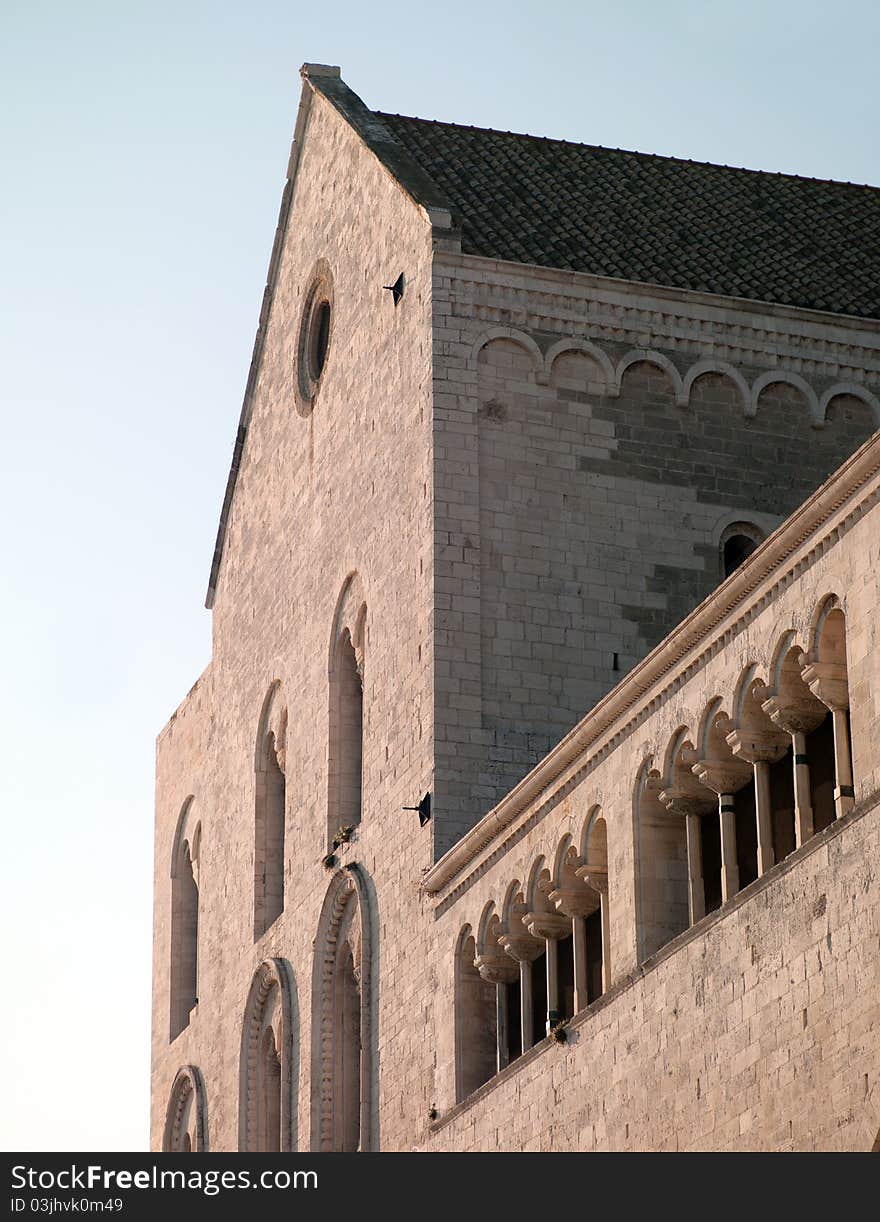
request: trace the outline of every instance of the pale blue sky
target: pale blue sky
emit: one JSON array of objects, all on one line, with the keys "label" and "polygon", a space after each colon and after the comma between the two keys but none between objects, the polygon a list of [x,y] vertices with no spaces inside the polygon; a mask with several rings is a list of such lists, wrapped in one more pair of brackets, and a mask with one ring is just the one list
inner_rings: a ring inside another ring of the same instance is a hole
[{"label": "pale blue sky", "polygon": [[211,619],[202,602],[261,297],[305,60],[341,64],[345,80],[374,108],[731,164],[880,184],[878,135],[880,8],[870,2],[593,2],[403,4],[264,0],[260,5],[129,0],[5,0],[0,13],[0,119],[3,189],[0,195],[0,513],[5,575],[0,666],[2,968],[0,1149],[106,1150],[146,1148],[148,1112],[153,753],[155,735],[209,660]]}]

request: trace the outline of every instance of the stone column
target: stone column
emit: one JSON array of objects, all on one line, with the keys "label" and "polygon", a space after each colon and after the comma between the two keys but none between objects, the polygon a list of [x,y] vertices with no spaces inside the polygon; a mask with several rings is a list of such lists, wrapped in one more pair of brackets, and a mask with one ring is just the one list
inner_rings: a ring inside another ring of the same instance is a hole
[{"label": "stone column", "polygon": [[496,986],[496,1032],[497,1038],[496,1065],[499,1072],[509,1063],[509,1014],[507,986],[515,981],[519,974],[518,965],[499,946],[487,947],[485,954],[476,956],[474,963],[482,979]]},{"label": "stone column", "polygon": [[775,862],[769,770],[770,764],[782,758],[789,746],[789,736],[777,728],[752,704],[753,716],[727,734],[726,740],[735,758],[751,764],[754,770],[755,801],[757,832],[757,873],[760,878]]},{"label": "stone column", "polygon": [[769,689],[764,689],[761,707],[775,725],[790,735],[793,749],[793,781],[795,805],[795,845],[798,849],[813,835],[813,812],[811,803],[809,766],[806,749],[806,735],[818,728],[827,713],[826,707],[805,688],[796,695],[785,693],[770,694]]},{"label": "stone column", "polygon": [[833,725],[836,787],[834,792],[835,814],[838,819],[850,811],[854,804],[854,792],[850,742],[847,716],[849,705],[847,669],[842,664],[827,662],[806,662],[805,658],[802,677],[812,693],[832,712]]},{"label": "stone column", "polygon": [[520,1005],[521,1013],[521,1043],[523,1054],[535,1044],[533,1020],[533,997],[531,972],[532,964],[544,950],[545,943],[541,940],[535,939],[526,929],[522,920],[526,913],[525,904],[517,904],[512,906],[510,919],[511,931],[500,936],[499,943],[504,951],[518,963],[521,989]]},{"label": "stone column", "polygon": [[[571,929],[570,918],[549,908],[533,911],[528,911],[522,921],[534,939],[543,939],[546,945],[547,997],[547,1013],[545,1021],[545,1034],[555,1022],[562,1018],[559,1001],[558,960],[558,940],[568,934]],[[546,888],[540,888],[543,895],[548,898],[549,883]]]},{"label": "stone column", "polygon": [[611,962],[610,917],[608,906],[608,873],[606,864],[592,864],[588,863],[576,870],[576,876],[599,895],[602,945],[602,991],[606,993],[611,981]]},{"label": "stone column", "polygon": [[721,848],[721,880],[722,902],[725,902],[739,891],[739,876],[737,860],[734,794],[752,779],[753,771],[750,765],[731,756],[728,760],[709,759],[699,761],[693,765],[693,771],[701,783],[718,795]]},{"label": "stone column", "polygon": [[574,1004],[575,1013],[579,1012],[589,1004],[587,975],[585,918],[593,912],[600,903],[600,897],[584,886],[579,887],[561,888],[549,892],[549,899],[556,905],[557,911],[570,919],[573,940],[574,984],[575,993]]},{"label": "stone column", "polygon": [[[711,813],[714,804],[696,778],[685,775],[684,783],[673,783],[663,787],[658,796],[661,803],[672,813],[685,817],[687,853],[689,921],[692,926],[705,915],[705,889],[702,862],[702,815]],[[691,766],[697,759],[690,749],[682,755],[682,766]]]}]

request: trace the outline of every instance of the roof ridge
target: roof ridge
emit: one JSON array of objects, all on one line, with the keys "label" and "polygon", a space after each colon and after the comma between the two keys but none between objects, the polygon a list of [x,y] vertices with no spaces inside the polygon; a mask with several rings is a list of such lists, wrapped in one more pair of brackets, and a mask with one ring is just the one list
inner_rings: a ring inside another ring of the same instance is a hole
[{"label": "roof ridge", "polygon": [[381,119],[398,119],[426,125],[503,136],[508,136],[544,144],[556,144],[601,152],[616,153],[639,158],[724,170],[733,173],[850,188],[861,191],[880,192],[880,185],[777,171],[764,170],[676,156],[570,140],[558,137],[539,136],[530,133],[458,123],[376,110],[372,114]]}]

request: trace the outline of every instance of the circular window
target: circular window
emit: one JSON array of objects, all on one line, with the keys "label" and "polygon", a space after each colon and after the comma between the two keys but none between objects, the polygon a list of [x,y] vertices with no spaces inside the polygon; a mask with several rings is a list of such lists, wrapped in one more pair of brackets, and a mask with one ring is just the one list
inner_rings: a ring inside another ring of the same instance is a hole
[{"label": "circular window", "polygon": [[333,305],[332,282],[328,268],[322,263],[316,268],[306,300],[301,322],[298,349],[298,407],[304,415],[312,409],[326,365],[332,336],[333,322]]}]

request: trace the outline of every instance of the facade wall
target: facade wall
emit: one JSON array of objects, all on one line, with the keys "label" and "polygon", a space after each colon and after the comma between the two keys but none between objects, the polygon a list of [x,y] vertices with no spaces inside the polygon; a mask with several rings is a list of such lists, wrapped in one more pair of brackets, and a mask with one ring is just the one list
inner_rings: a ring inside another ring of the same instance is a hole
[{"label": "facade wall", "polygon": [[[865,1033],[877,1026],[876,814],[866,809],[880,781],[875,742],[879,659],[872,620],[878,552],[874,519],[826,528],[755,583],[694,653],[670,651],[669,674],[643,691],[627,673],[718,582],[720,532],[742,516],[768,531],[873,427],[880,368],[876,327],[754,306],[464,258],[402,190],[324,96],[306,106],[289,224],[284,236],[213,606],[213,661],[161,734],[157,747],[152,1142],[158,1150],[170,1131],[209,1151],[240,1146],[243,1039],[282,1038],[283,1128],[291,1148],[315,1148],[328,1126],[317,1105],[332,1017],[326,1005],[330,937],[347,938],[369,1011],[360,1030],[370,1148],[653,1148],[675,1145],[860,1145],[879,1065]],[[808,636],[810,609],[835,592],[846,609],[857,798],[866,811],[829,831],[646,965],[640,963],[639,830],[632,811],[635,778],[714,697],[730,692],[748,665],[766,666],[782,631]],[[466,1103],[456,1105],[454,950],[466,926],[477,932],[487,904],[556,849],[598,803],[609,825],[611,991],[576,1020],[570,1047],[537,1047]],[[332,657],[343,626],[363,667],[363,802],[361,822],[328,866]],[[258,733],[270,725],[285,781],[284,912],[254,940],[254,892]],[[170,1037],[171,869],[181,838],[198,829],[198,1002],[180,1035]],[[321,260],[332,275],[333,322],[327,367],[310,412],[296,391],[300,318]],[[615,722],[599,706],[574,732],[597,741],[539,800],[503,797],[621,679],[634,707]],[[434,817],[423,829],[410,808],[431,791]],[[403,271],[407,287],[399,307],[384,289]],[[829,1088],[831,1102],[809,1131],[810,1109]],[[517,801],[512,823],[486,811]],[[787,385],[760,383],[774,369],[792,378]],[[362,640],[354,631],[361,604],[368,608]]]},{"label": "facade wall", "polygon": [[[364,673],[364,811],[354,839],[337,853],[342,865],[357,860],[371,893],[374,945],[382,970],[374,1066],[389,1116],[382,1124],[391,1134],[405,1126],[403,1101],[424,1094],[431,1051],[415,1036],[403,1072],[384,1048],[400,1045],[400,1014],[424,1007],[431,990],[428,965],[417,952],[418,872],[431,861],[430,827],[420,830],[416,814],[401,812],[432,787],[432,649],[430,399],[431,226],[328,103],[317,95],[312,102],[226,541],[213,617],[213,660],[204,677],[158,740],[157,787],[152,1130],[154,1147],[161,1147],[166,1104],[177,1069],[190,1062],[203,1071],[210,1149],[238,1148],[239,1059],[245,1005],[254,972],[265,958],[281,957],[291,965],[294,1038],[293,1138],[301,1149],[309,1145],[312,945],[332,872],[321,865],[328,848],[329,667],[334,619],[345,582],[354,572],[367,609]],[[256,739],[264,701],[275,682],[288,717],[285,769],[287,811],[283,914],[255,944],[253,906]],[[190,794],[202,816],[197,1012],[186,1029],[169,1045],[168,997],[170,856],[179,811]],[[297,410],[296,362],[300,317],[314,266],[327,258],[334,282],[333,328],[326,370],[311,415]],[[403,270],[408,284],[399,307],[384,289]]]},{"label": "facade wall", "polygon": [[[851,464],[862,472],[849,497],[832,481],[820,495],[828,512],[820,525],[800,512],[565,740],[525,784],[536,797],[516,802],[516,792],[466,838],[425,880],[438,913],[435,953],[443,968],[436,1002],[438,1047],[437,1119],[421,1149],[870,1149],[880,1128],[880,1058],[875,1034],[880,1020],[880,890],[875,863],[880,841],[880,723],[880,643],[876,632],[880,443],[874,439]],[[699,745],[708,711],[721,707],[735,722],[739,692],[756,677],[770,684],[781,646],[814,651],[821,611],[837,595],[846,618],[855,808],[644,962],[640,953],[640,922],[645,919],[639,778],[649,769],[663,782],[670,744],[681,730]],[[575,1018],[565,1046],[546,1039],[463,1102],[456,1103],[454,954],[463,930],[474,933],[478,955],[488,948],[481,938],[493,913],[502,918],[510,889],[525,891],[542,866],[557,880],[560,847],[584,845],[584,829],[597,807],[607,823],[611,969],[606,994]]]},{"label": "facade wall", "polygon": [[869,326],[773,307],[616,283],[446,254],[435,265],[435,406],[437,650],[437,790],[446,825],[438,829],[438,857],[558,742],[567,729],[712,590],[723,576],[720,546],[725,528],[744,519],[765,534],[787,516],[879,425],[880,344]]}]

